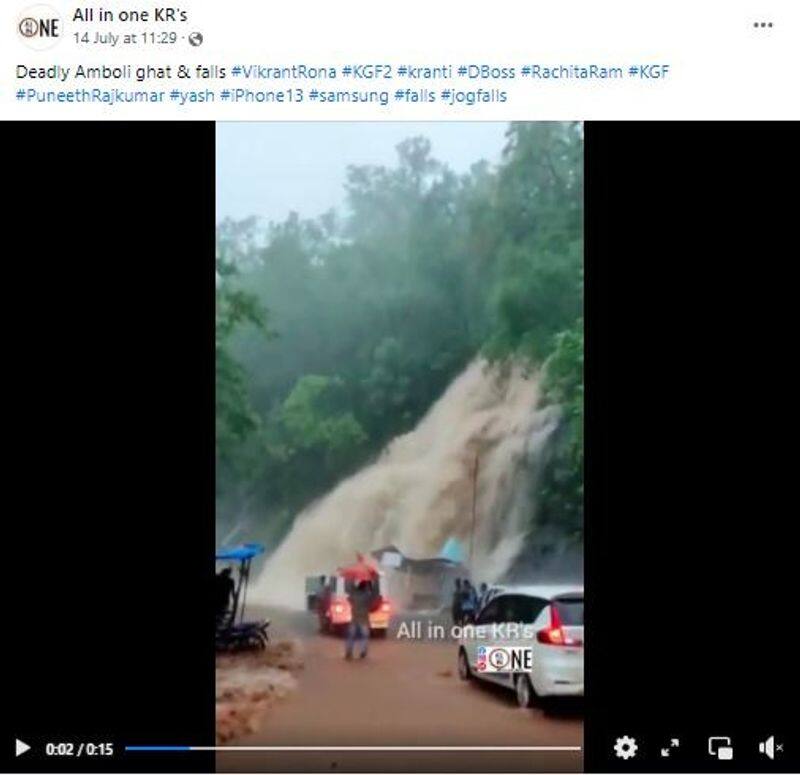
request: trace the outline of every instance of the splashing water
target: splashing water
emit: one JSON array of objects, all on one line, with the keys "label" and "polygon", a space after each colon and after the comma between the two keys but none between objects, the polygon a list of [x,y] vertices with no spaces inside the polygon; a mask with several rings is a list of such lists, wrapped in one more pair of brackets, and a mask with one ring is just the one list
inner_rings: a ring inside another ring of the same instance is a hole
[{"label": "splashing water", "polygon": [[[353,563],[356,554],[393,544],[409,557],[435,557],[449,537],[459,539],[468,552],[472,546],[471,577],[493,582],[508,570],[523,546],[532,511],[531,484],[548,439],[557,424],[556,407],[539,408],[539,375],[529,375],[517,367],[503,372],[476,360],[454,381],[412,432],[393,439],[376,461],[342,482],[299,515],[286,538],[266,563],[253,591],[253,598],[263,603],[300,607],[304,604],[304,576],[335,571],[336,567]],[[475,498],[475,527],[473,536],[473,493]]]}]

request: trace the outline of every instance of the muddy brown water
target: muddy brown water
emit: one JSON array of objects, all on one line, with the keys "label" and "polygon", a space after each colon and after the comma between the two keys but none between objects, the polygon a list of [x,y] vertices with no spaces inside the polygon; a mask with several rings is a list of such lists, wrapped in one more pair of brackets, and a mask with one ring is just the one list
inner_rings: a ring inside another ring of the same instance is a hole
[{"label": "muddy brown water", "polygon": [[[342,639],[317,634],[315,618],[306,613],[271,610],[272,636],[299,639],[303,653],[304,668],[296,674],[298,688],[268,710],[256,731],[232,741],[234,745],[267,746],[582,746],[583,728],[580,704],[561,706],[556,713],[518,709],[512,693],[496,687],[459,680],[456,670],[456,645],[452,642],[413,641],[395,638],[398,621],[387,639],[371,642],[367,660],[344,661]],[[581,771],[582,752],[488,751],[484,752],[402,751],[360,751],[309,751],[229,752],[217,754],[217,770],[261,772],[280,771],[480,771]]]}]

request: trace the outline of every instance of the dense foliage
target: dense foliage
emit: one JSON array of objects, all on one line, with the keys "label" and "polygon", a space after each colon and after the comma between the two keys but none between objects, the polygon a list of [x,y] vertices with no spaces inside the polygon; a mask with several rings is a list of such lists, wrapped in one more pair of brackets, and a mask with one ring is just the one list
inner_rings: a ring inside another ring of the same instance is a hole
[{"label": "dense foliage", "polygon": [[539,518],[579,540],[582,522],[582,153],[582,133],[579,124],[511,124],[502,163],[496,168],[478,161],[467,174],[457,175],[432,158],[428,141],[416,137],[399,144],[396,167],[351,167],[347,173],[345,211],[306,221],[293,214],[285,222],[262,228],[257,221],[223,222],[218,226],[217,463],[218,512],[224,530],[245,517],[267,526],[268,538],[282,534],[297,511],[370,458],[395,434],[410,430],[458,372],[480,351],[493,361],[520,358],[546,368],[547,399],[562,405],[562,423],[539,488]]}]

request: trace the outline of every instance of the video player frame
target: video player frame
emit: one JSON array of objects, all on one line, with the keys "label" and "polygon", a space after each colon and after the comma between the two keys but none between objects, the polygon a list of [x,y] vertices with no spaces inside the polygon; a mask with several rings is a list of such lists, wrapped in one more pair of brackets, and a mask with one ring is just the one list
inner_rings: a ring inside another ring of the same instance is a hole
[{"label": "video player frame", "polygon": [[[309,125],[219,125],[217,142],[217,516],[220,604],[217,669],[217,768],[344,767],[376,767],[376,754],[393,752],[405,767],[486,766],[487,752],[503,767],[581,768],[583,669],[582,500],[582,282],[583,132],[580,124],[317,124]],[[486,670],[485,648],[527,654],[525,671]],[[335,190],[335,206],[322,210],[317,189]]]}]

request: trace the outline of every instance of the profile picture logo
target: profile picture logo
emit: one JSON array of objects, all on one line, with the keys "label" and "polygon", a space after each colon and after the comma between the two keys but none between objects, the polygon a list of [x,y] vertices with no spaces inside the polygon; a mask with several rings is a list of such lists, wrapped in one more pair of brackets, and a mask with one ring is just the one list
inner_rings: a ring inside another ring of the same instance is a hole
[{"label": "profile picture logo", "polygon": [[17,20],[17,32],[23,42],[30,48],[37,50],[47,50],[57,44],[63,36],[63,22],[59,13],[51,7],[46,5],[36,5],[25,9],[19,16]]},{"label": "profile picture logo", "polygon": [[37,35],[39,31],[39,25],[37,20],[31,17],[24,17],[19,25],[19,30],[23,37],[29,38]]},{"label": "profile picture logo", "polygon": [[508,669],[510,658],[509,652],[503,648],[494,648],[489,655],[489,663],[494,670],[501,671]]}]

